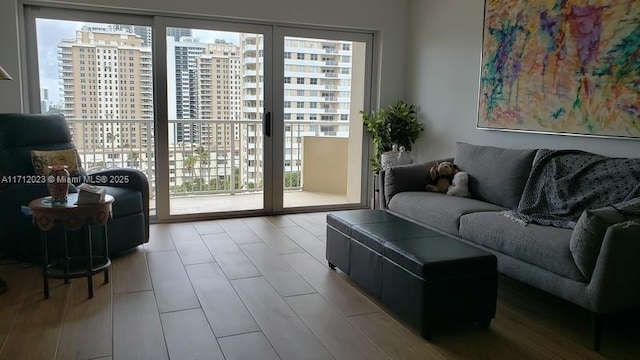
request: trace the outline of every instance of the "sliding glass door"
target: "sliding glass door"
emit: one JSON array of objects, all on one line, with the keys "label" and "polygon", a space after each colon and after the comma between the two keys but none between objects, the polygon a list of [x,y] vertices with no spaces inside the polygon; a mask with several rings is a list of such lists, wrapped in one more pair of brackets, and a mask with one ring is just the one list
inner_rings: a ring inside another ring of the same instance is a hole
[{"label": "sliding glass door", "polygon": [[365,153],[366,146],[360,112],[368,107],[370,81],[371,35],[292,28],[279,28],[275,35],[276,53],[281,54],[277,61],[277,72],[283,74],[282,92],[278,92],[278,104],[282,105],[283,126],[281,130],[283,149],[282,162],[278,164],[282,178],[282,208],[345,207],[364,204],[367,177],[363,170],[367,164]]},{"label": "sliding glass door", "polygon": [[243,212],[279,213],[294,208],[322,208],[351,207],[365,204],[366,183],[363,164],[366,165],[365,142],[359,111],[368,107],[370,81],[371,35],[198,21],[169,19],[155,22],[158,30],[164,29],[166,42],[157,46],[166,54],[167,154],[168,190],[170,215]]},{"label": "sliding glass door", "polygon": [[197,215],[205,213],[265,212],[269,201],[265,190],[269,185],[265,178],[265,141],[263,123],[265,119],[265,104],[269,94],[265,90],[265,76],[269,77],[269,67],[265,66],[265,39],[270,39],[270,27],[181,19],[161,18],[156,21],[156,28],[164,40],[158,47],[163,47],[166,88],[161,86],[163,109],[166,113],[167,122],[161,127],[166,130],[166,162],[160,170],[168,172],[165,194],[169,195],[169,215]]},{"label": "sliding glass door", "polygon": [[368,150],[359,111],[370,107],[372,34],[368,34],[156,16],[144,16],[35,7],[26,7],[27,64],[31,74],[29,81],[31,111],[65,114],[84,167],[90,172],[106,168],[127,167],[142,170],[150,180],[152,214],[159,220],[178,218],[190,219],[344,208],[365,205],[367,156]]}]

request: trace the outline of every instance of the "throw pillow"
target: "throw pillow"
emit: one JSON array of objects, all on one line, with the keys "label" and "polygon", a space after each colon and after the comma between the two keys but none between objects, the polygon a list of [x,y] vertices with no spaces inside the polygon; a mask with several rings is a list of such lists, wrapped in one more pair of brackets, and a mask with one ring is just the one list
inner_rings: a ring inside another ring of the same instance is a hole
[{"label": "throw pillow", "polygon": [[507,149],[489,146],[481,146],[458,142],[457,149],[454,162],[460,170],[468,173],[469,179],[469,190],[474,198],[510,209],[516,209],[530,172],[536,150],[526,149]]},{"label": "throw pillow", "polygon": [[67,165],[70,176],[79,176],[79,165],[80,163],[78,154],[76,149],[67,149],[65,150],[42,151],[36,150],[32,150],[31,155],[34,171],[36,175],[47,175],[49,171],[47,167],[51,165]]},{"label": "throw pillow", "polygon": [[580,216],[572,233],[569,245],[572,256],[578,268],[587,279],[591,279],[597,261],[607,228],[612,225],[626,220],[626,216],[611,206],[601,208],[592,210],[585,210]]}]

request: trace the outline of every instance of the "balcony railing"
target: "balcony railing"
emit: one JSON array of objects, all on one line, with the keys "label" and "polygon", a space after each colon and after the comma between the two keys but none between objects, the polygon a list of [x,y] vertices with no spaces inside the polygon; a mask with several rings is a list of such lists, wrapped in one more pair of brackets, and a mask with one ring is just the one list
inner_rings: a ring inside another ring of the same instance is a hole
[{"label": "balcony railing", "polygon": [[[169,183],[171,196],[249,193],[263,191],[262,120],[203,120],[185,119],[169,121]],[[154,120],[91,120],[67,119],[83,165],[89,174],[109,168],[135,168],[145,173],[150,181],[152,200],[155,195],[155,159]],[[303,149],[302,137],[327,137],[336,135],[335,130],[322,132],[333,124],[340,128],[339,134],[348,135],[349,123],[344,121],[285,121],[285,156],[289,164],[283,171],[285,190],[301,190]]]}]

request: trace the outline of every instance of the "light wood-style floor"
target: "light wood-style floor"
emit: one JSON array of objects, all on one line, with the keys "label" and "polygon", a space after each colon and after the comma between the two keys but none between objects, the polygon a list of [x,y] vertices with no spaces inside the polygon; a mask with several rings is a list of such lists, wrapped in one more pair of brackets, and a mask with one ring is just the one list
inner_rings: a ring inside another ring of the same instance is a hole
[{"label": "light wood-style floor", "polygon": [[591,351],[589,314],[585,310],[507,278],[501,278],[497,314],[489,330],[481,330],[474,324],[452,324],[435,332],[432,342],[426,342],[387,312],[385,308],[352,283],[343,273],[329,270],[324,259],[326,213],[281,216],[173,224],[152,225],[150,243],[114,260],[111,282],[103,286],[101,276],[95,278],[95,299],[87,299],[86,279],[76,279],[66,286],[59,280],[52,280],[51,299],[43,300],[40,267],[10,264],[0,265],[0,272],[9,285],[9,292],[0,295],[0,359],[20,360],[55,359],[180,359],[520,359],[640,359],[640,331],[637,326],[640,315],[633,313],[616,316],[607,323],[601,355]]}]

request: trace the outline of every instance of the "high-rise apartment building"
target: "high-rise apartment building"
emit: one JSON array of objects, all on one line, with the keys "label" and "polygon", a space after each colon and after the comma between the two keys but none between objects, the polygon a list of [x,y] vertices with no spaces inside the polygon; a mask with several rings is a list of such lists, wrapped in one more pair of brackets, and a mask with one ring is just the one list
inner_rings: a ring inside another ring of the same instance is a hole
[{"label": "high-rise apartment building", "polygon": [[[206,44],[195,42],[193,38],[183,38],[182,41],[176,41],[173,36],[167,36],[167,69],[169,112],[169,117],[176,120],[189,119],[197,119],[198,113],[197,78],[197,58],[205,52]],[[194,143],[198,140],[194,137],[195,126],[189,122],[178,122],[171,126],[170,131],[171,136],[168,140],[172,143]]]},{"label": "high-rise apartment building", "polygon": [[[348,137],[349,125],[351,86],[352,42],[347,42],[289,37],[285,37],[284,101],[285,143],[291,144],[289,152],[285,148],[285,156],[284,163],[285,171],[301,172],[300,136],[335,136]],[[289,129],[295,129],[298,133],[286,131]],[[307,121],[313,124],[306,125]]]},{"label": "high-rise apartment building", "polygon": [[[214,44],[197,42],[194,38],[183,37],[177,42],[169,35],[167,39],[169,95],[169,114],[172,119],[181,120],[221,120],[240,119],[241,84],[240,73],[240,57],[238,45],[218,41]],[[185,144],[199,144],[204,145],[211,144],[212,138],[202,139],[203,133],[196,122],[177,122],[171,129],[170,142]]]},{"label": "high-rise apartment building", "polygon": [[[210,42],[200,42],[193,37],[190,29],[170,28],[167,35],[167,71],[168,93],[170,164],[170,184],[179,186],[189,177],[200,177],[208,183],[216,177],[228,181],[235,178],[243,186],[259,186],[263,180],[263,142],[262,123],[264,103],[264,51],[263,36],[258,34],[240,34],[237,45],[220,39]],[[150,27],[91,24],[76,32],[76,38],[61,41],[58,47],[65,116],[70,120],[74,141],[85,149],[94,150],[93,162],[124,164],[124,153],[148,154],[147,159],[152,159],[153,105]],[[284,66],[284,172],[301,175],[303,138],[307,136],[349,136],[353,47],[351,42],[288,37],[285,41]],[[195,157],[199,158],[199,164],[192,164]]]},{"label": "high-rise apartment building", "polygon": [[169,37],[173,38],[176,42],[181,41],[182,36],[183,37],[187,37],[189,38],[193,37],[193,33],[192,29],[184,28],[176,28],[170,27],[168,28],[167,29],[167,37]]},{"label": "high-rise apartment building", "polygon": [[241,34],[240,39],[242,55],[241,59],[242,65],[241,81],[242,87],[241,107],[242,113],[241,118],[247,121],[246,134],[240,142],[242,162],[244,164],[242,176],[246,183],[260,184],[263,180],[263,135],[261,123],[263,117],[264,97],[264,47],[263,36],[258,34]]},{"label": "high-rise apartment building", "polygon": [[240,153],[240,130],[242,89],[240,51],[237,45],[221,42],[213,44],[208,44],[204,53],[198,57],[196,63],[198,109],[197,117],[204,122],[196,124],[193,134],[199,138],[198,145],[207,151],[214,158],[215,166],[206,168],[215,168],[215,173],[219,178],[224,178],[232,174],[235,168],[242,168]]},{"label": "high-rise apartment building", "polygon": [[142,45],[145,47],[151,47],[152,45],[152,27],[146,26],[131,26],[131,29],[132,28],[130,32],[132,32],[141,37],[142,41]]},{"label": "high-rise apartment building", "polygon": [[[220,39],[212,43],[199,43],[193,38],[182,37],[178,43],[168,35],[168,51],[170,116],[177,120],[191,118],[191,122],[176,122],[170,129],[170,141],[192,148],[202,147],[208,150],[214,163],[209,165],[221,177],[226,176],[235,169],[241,169],[237,175],[243,184],[262,184],[263,137],[261,126],[264,103],[264,47],[262,34],[241,34],[239,45],[229,44]],[[351,93],[351,74],[353,50],[351,42],[298,38],[285,38],[284,114],[285,128],[284,160],[285,172],[301,174],[302,140],[304,136],[348,136]]]},{"label": "high-rise apartment building", "polygon": [[[235,170],[241,167],[240,160],[239,137],[240,125],[236,124],[241,120],[242,83],[241,78],[241,56],[239,46],[222,40],[216,40],[212,43],[202,43],[191,37],[180,37],[180,41],[175,41],[175,37],[167,35],[167,46],[169,117],[174,120],[169,127],[169,143],[174,147],[178,147],[183,154],[173,154],[175,163],[182,162],[192,154],[198,153],[199,165],[198,173],[208,183],[217,176],[221,179],[228,179],[236,176]],[[184,170],[177,167],[174,172],[176,176],[169,183],[180,185],[180,173]]]},{"label": "high-rise apartment building", "polygon": [[[58,44],[58,56],[64,103],[63,113],[69,121],[74,143],[86,149],[95,149],[94,162],[106,165],[110,162],[115,162],[120,155],[115,152],[115,148],[130,148],[133,153],[152,147],[149,134],[153,131],[153,106],[151,49],[143,45],[142,39],[134,33],[127,30],[101,25],[88,25],[77,31],[75,39],[65,39]],[[85,164],[89,167],[96,164]]]},{"label": "high-rise apartment building", "polygon": [[49,92],[48,89],[44,88],[42,89],[41,90],[41,101],[40,99],[41,107],[41,112],[44,114],[48,113],[50,108],[49,96]]},{"label": "high-rise apartment building", "polygon": [[[286,37],[284,59],[284,102],[285,148],[284,171],[288,173],[301,171],[302,136],[348,136],[351,93],[351,76],[353,51],[351,42],[290,37]],[[262,113],[258,111],[263,105],[263,99],[258,98],[263,92],[262,53],[263,45],[261,36],[247,34],[241,36],[243,52],[243,102],[245,119],[262,119]],[[262,143],[261,134],[257,133],[254,139],[257,144],[249,145],[246,154],[251,158],[253,149]],[[249,178],[259,175],[250,173],[253,167],[249,167]]]}]

